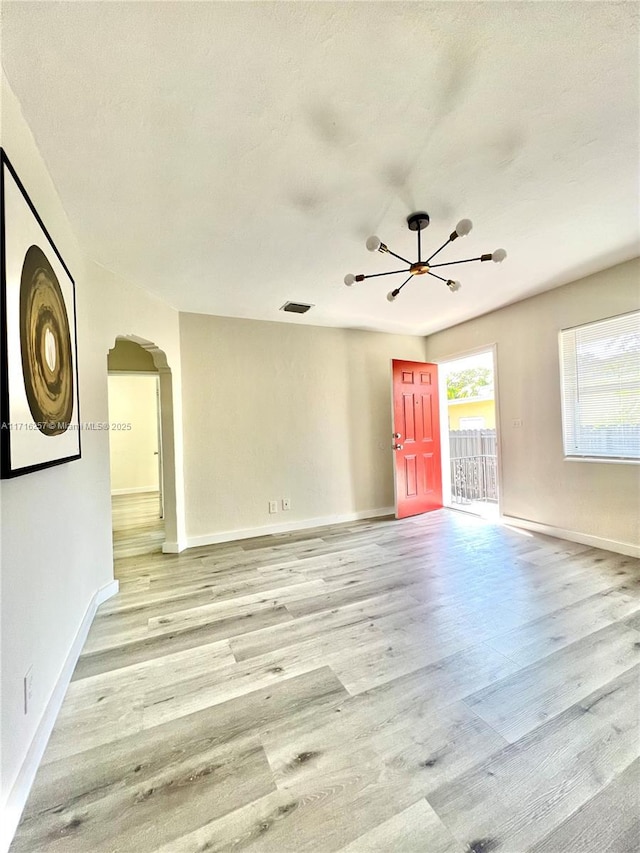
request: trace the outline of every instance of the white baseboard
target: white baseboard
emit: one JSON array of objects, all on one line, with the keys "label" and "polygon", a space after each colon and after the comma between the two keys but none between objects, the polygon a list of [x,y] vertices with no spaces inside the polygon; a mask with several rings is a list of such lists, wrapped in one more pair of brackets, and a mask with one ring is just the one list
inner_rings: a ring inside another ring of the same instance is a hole
[{"label": "white baseboard", "polygon": [[122,489],[111,489],[111,496],[134,494],[145,493],[159,493],[159,489],[158,486],[141,486],[143,487],[138,487]]},{"label": "white baseboard", "polygon": [[86,611],[61,670],[59,676],[43,714],[14,784],[3,808],[0,833],[0,853],[6,853],[14,836],[45,750],[63,701],[79,656],[83,647],[97,609],[102,603],[118,592],[119,583],[116,579],[96,591]]},{"label": "white baseboard", "polygon": [[396,514],[394,507],[381,508],[328,516],[311,518],[252,528],[247,528],[188,537],[186,543],[186,548],[192,548],[232,541],[313,528],[359,520]]},{"label": "white baseboard", "polygon": [[640,546],[630,543],[613,540],[535,522],[503,514],[500,519],[503,524],[530,530],[563,539],[622,554],[627,556],[640,557]]}]

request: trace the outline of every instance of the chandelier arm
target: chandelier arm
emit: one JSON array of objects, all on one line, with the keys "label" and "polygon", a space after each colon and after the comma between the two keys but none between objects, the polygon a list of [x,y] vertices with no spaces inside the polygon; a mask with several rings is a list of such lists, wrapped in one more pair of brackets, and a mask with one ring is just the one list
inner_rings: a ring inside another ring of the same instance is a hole
[{"label": "chandelier arm", "polygon": [[399,291],[413,278],[413,274],[411,274],[402,284],[398,289],[397,287],[397,292],[401,292]]},{"label": "chandelier arm", "polygon": [[428,274],[446,283],[448,280],[444,278],[429,271],[428,270]]},{"label": "chandelier arm", "polygon": [[364,275],[361,280],[370,279],[368,278],[377,277],[399,274],[399,273],[408,272],[410,268],[405,269],[388,272],[376,274]]},{"label": "chandelier arm", "polygon": [[448,238],[446,242],[431,255],[426,261],[428,265],[432,259],[443,249],[451,242],[451,238]]},{"label": "chandelier arm", "polygon": [[409,261],[405,258],[401,256],[400,256],[389,249],[387,247],[387,253],[392,255],[396,258],[410,265],[411,262]]},{"label": "chandelier arm", "polygon": [[484,259],[481,257],[475,257],[477,258],[472,258],[449,262],[432,265],[431,264],[431,268],[435,268],[440,267],[469,262],[477,261],[481,261]]}]

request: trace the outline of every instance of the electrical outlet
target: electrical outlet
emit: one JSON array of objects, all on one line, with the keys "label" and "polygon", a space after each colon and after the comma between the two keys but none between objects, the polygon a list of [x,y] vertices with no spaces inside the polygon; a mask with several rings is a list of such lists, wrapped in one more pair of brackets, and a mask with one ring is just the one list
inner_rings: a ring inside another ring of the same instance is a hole
[{"label": "electrical outlet", "polygon": [[28,714],[32,703],[33,689],[33,667],[30,666],[23,680],[24,715]]},{"label": "electrical outlet", "polygon": [[269,501],[269,512],[270,514],[279,512],[278,511],[278,505],[277,501],[273,500]]},{"label": "electrical outlet", "polygon": [[289,498],[283,498],[282,501],[282,507],[283,511],[287,511],[291,509],[291,502]]},{"label": "electrical outlet", "polygon": [[515,428],[522,428],[523,424],[523,423],[522,419],[517,418],[519,419],[513,419],[512,422],[512,427]]}]

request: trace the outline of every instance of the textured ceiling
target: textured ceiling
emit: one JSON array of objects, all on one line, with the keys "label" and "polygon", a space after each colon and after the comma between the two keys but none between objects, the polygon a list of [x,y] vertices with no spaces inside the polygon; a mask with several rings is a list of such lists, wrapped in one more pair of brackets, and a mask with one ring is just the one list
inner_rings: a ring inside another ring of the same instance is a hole
[{"label": "textured ceiling", "polygon": [[[182,311],[426,334],[637,255],[639,165],[638,4],[561,2],[469,3],[267,2],[45,3],[3,3],[2,62],[79,238],[92,259],[161,296]],[[474,231],[443,252],[442,259],[471,256],[505,246],[507,261],[451,268],[464,285],[457,295],[429,276],[414,279],[392,305],[385,293],[404,279],[380,278],[347,289],[341,282],[346,272],[371,273],[396,268],[394,259],[365,251],[364,238],[375,232],[397,253],[414,258],[416,236],[406,229],[406,215],[418,208],[429,211],[432,223],[422,237],[426,248],[439,246],[461,217],[473,219]],[[288,298],[317,306],[302,318],[277,311]]]}]

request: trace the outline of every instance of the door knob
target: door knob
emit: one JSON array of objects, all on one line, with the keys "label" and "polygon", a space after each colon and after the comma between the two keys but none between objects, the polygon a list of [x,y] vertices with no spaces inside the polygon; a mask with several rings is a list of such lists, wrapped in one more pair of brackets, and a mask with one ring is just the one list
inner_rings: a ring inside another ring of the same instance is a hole
[{"label": "door knob", "polygon": [[401,438],[401,434],[399,433],[392,433],[392,438],[395,439],[399,439]]},{"label": "door knob", "polygon": [[392,447],[392,449],[397,450],[401,450],[403,449],[403,445],[401,444],[393,444]]}]

